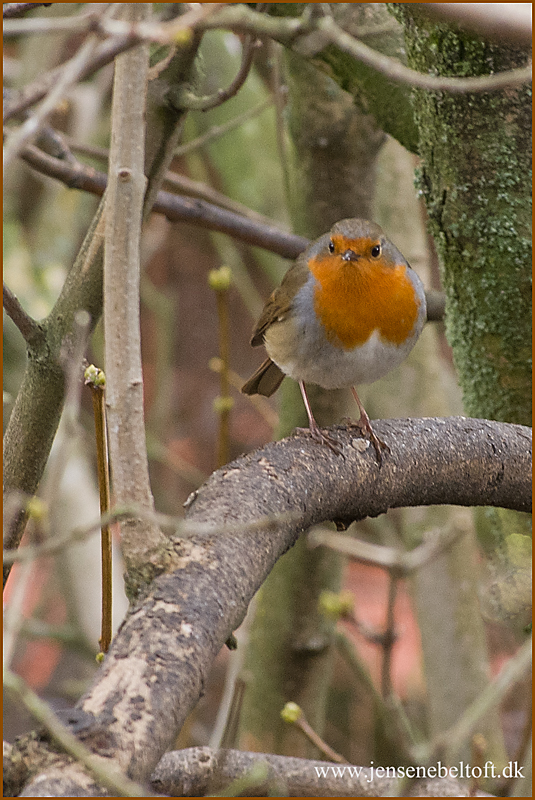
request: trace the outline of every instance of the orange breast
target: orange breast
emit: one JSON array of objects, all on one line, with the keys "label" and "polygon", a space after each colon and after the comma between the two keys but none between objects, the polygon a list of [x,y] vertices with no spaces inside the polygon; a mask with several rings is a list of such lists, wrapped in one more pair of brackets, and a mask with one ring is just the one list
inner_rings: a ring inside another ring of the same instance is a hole
[{"label": "orange breast", "polygon": [[316,313],[321,322],[330,341],[341,343],[344,348],[351,349],[366,342],[376,330],[386,343],[401,345],[410,335],[417,319],[420,301],[407,274],[405,265],[390,266],[379,261],[371,261],[364,257],[355,262],[344,261],[338,256],[333,255],[322,259],[310,259],[309,267],[317,282],[315,289],[314,304]]}]

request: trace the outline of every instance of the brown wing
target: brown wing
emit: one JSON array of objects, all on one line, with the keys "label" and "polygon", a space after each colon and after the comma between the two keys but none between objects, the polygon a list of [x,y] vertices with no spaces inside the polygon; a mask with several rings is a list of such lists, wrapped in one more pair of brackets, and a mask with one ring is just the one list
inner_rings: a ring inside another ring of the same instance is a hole
[{"label": "brown wing", "polygon": [[296,262],[285,275],[280,286],[276,288],[267,301],[253,332],[251,346],[258,346],[263,343],[265,331],[275,322],[284,319],[291,310],[293,299],[298,291],[305,283],[310,273],[304,259],[300,256]]}]

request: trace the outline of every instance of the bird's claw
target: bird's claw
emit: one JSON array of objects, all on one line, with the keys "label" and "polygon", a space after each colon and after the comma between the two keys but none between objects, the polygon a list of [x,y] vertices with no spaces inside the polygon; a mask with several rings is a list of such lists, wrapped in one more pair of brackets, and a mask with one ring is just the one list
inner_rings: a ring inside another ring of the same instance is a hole
[{"label": "bird's claw", "polygon": [[388,445],[376,435],[371,426],[366,420],[360,419],[356,421],[349,419],[347,424],[349,428],[358,428],[363,436],[369,438],[376,452],[377,458],[379,465],[382,465],[382,456],[383,458],[382,449],[390,453],[391,451]]},{"label": "bird's claw", "polygon": [[315,441],[328,447],[331,451],[337,455],[342,455],[343,449],[339,442],[318,426],[311,426],[308,428],[296,428],[296,432],[301,433],[310,434]]}]

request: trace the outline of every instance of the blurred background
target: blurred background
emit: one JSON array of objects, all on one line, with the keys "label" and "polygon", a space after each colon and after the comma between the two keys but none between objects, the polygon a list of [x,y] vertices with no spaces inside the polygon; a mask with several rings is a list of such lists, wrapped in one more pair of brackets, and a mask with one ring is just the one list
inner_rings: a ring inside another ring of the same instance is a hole
[{"label": "blurred background", "polygon": [[[219,323],[216,294],[209,284],[210,271],[229,266],[232,280],[225,296],[230,324],[231,407],[229,418],[228,461],[288,431],[279,422],[280,402],[285,403],[284,418],[298,421],[302,410],[287,389],[268,400],[240,395],[239,386],[259,365],[264,353],[249,346],[251,331],[266,298],[291,263],[281,257],[196,225],[171,222],[153,213],[144,230],[141,314],[147,444],[156,510],[181,517],[186,499],[217,466],[221,419],[216,403],[221,392]],[[331,227],[326,213],[324,230],[301,208],[308,203],[307,189],[291,176],[305,157],[286,127],[295,112],[296,65],[285,65],[278,47],[263,44],[243,88],[226,103],[209,111],[188,113],[180,148],[172,163],[179,193],[211,198],[214,191],[280,227],[312,238]],[[100,543],[98,533],[52,557],[15,566],[7,584],[5,650],[14,670],[57,709],[73,704],[95,672],[100,622]],[[7,173],[4,188],[4,279],[31,317],[42,319],[51,311],[99,201],[36,172],[19,160]],[[403,252],[428,289],[441,290],[437,255],[426,231],[426,213],[413,178],[419,159],[378,129],[367,133],[374,147],[373,194],[365,199],[371,216]],[[462,414],[461,398],[442,322],[428,324],[407,363],[378,383],[358,390],[371,418]],[[36,541],[94,521],[99,513],[91,396],[83,389],[78,432],[58,486],[49,481],[64,430],[61,426],[40,493],[44,509],[31,520],[24,541]],[[374,698],[366,679],[359,681],[340,652],[333,659],[324,737],[354,764],[390,756],[374,737]],[[106,172],[113,68],[111,64],[74,88],[50,121],[80,161]],[[390,622],[396,634],[390,665],[391,683],[415,726],[425,733],[428,713],[418,614],[422,588],[400,581]],[[469,509],[397,509],[380,518],[353,525],[349,534],[388,546],[399,546],[409,528],[414,543],[438,530],[456,529],[474,534],[474,522]],[[9,39],[4,52],[5,85],[21,86],[70,57],[81,43],[75,34],[60,33]],[[386,624],[391,580],[383,569],[353,562],[341,567],[341,588],[351,593],[355,615],[365,628],[381,632]],[[241,41],[235,34],[213,31],[203,36],[198,93],[209,95],[230,84],[241,63]],[[180,747],[211,743],[230,655],[225,648],[216,660],[203,697],[178,738]],[[24,371],[26,346],[11,320],[4,313],[4,427],[8,418]],[[518,630],[487,612],[484,625],[493,675],[517,648],[521,637]],[[385,651],[353,623],[343,621],[339,626],[353,644],[364,671],[379,692]],[[518,685],[501,711],[506,750],[513,754],[520,743],[528,684]],[[31,720],[9,701],[5,704],[4,735],[9,740],[32,727]],[[118,626],[127,608],[121,577],[120,550],[116,541],[114,560],[114,626]],[[333,423],[356,412],[344,393],[335,409],[328,405],[323,420]],[[89,343],[88,362],[104,367],[101,322]],[[79,13],[79,4],[61,3],[39,13],[51,17]],[[318,173],[328,164],[329,150],[315,130]],[[322,78],[321,91],[354,106],[330,79]],[[335,181],[329,190],[321,189],[323,202],[336,208],[338,199]],[[323,119],[325,137],[333,135]]]}]

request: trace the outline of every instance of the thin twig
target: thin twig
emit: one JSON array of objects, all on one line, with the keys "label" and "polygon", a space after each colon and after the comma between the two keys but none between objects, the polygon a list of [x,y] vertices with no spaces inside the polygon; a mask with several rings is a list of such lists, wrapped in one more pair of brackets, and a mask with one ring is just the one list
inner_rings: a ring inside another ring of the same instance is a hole
[{"label": "thin twig", "polygon": [[381,567],[400,578],[406,577],[430,561],[454,543],[465,531],[461,528],[455,528],[442,535],[438,530],[434,536],[429,535],[426,541],[410,551],[406,552],[393,548],[375,544],[337,533],[325,528],[315,527],[308,536],[308,543],[310,547],[325,546],[351,557],[363,563]]},{"label": "thin twig", "polygon": [[305,736],[317,747],[320,752],[333,762],[343,764],[349,763],[345,758],[330,747],[319,735],[312,727],[306,718],[300,706],[293,702],[288,702],[280,713],[284,721],[295,726],[302,731]]},{"label": "thin twig", "polygon": [[245,82],[249,74],[253,61],[254,53],[259,45],[254,36],[248,35],[242,45],[242,58],[239,70],[231,84],[225,89],[220,89],[214,95],[199,97],[187,90],[180,94],[180,102],[186,108],[191,110],[206,111],[217,107],[236,95]]},{"label": "thin twig", "polygon": [[230,455],[230,412],[233,405],[233,399],[230,395],[229,368],[230,356],[230,338],[228,312],[228,291],[231,280],[231,272],[229,267],[223,266],[219,269],[211,271],[209,275],[209,284],[216,294],[219,329],[219,355],[221,363],[220,378],[220,395],[215,401],[214,406],[219,416],[219,424],[217,454],[217,469],[228,462]]},{"label": "thin twig", "polygon": [[[102,516],[109,513],[111,503],[105,405],[104,393],[105,389],[105,376],[101,370],[92,365],[84,371],[85,384],[90,386],[93,405],[95,426],[95,433],[100,504],[100,511]],[[104,523],[101,530],[101,585],[102,592],[100,649],[104,653],[108,651],[112,634],[112,544],[110,527],[109,523]]]},{"label": "thin twig", "polygon": [[[286,258],[295,258],[305,249],[309,242],[306,238],[282,231],[274,225],[261,225],[254,221],[217,207],[201,200],[194,200],[174,195],[168,192],[160,191],[154,204],[153,211],[164,214],[171,221],[183,221],[202,225],[208,229],[223,232],[250,244],[265,248]],[[22,153],[22,159],[43,173],[60,180],[71,188],[77,188],[102,196],[106,188],[107,179],[104,174],[90,167],[85,167],[78,162],[75,166],[49,156],[33,146],[28,146]]]},{"label": "thin twig", "polygon": [[[114,37],[128,37],[127,47],[142,41],[152,41],[167,44],[173,43],[177,36],[191,35],[193,31],[197,32],[214,29],[226,29],[261,37],[271,37],[289,46],[293,45],[299,37],[318,31],[323,34],[324,40],[320,45],[318,52],[327,44],[333,44],[356,59],[385,75],[393,81],[428,90],[461,93],[489,92],[528,82],[531,78],[531,66],[513,69],[492,75],[462,78],[427,75],[411,69],[395,59],[381,54],[345,32],[328,16],[318,18],[310,15],[299,18],[279,19],[254,11],[240,4],[203,4],[200,9],[193,9],[170,23],[158,23],[129,25],[120,20],[102,19],[91,24],[103,34]],[[8,22],[6,26],[8,32],[20,31]],[[112,39],[106,46],[113,49],[117,44],[117,39]],[[91,72],[99,67],[94,60],[91,64]]]},{"label": "thin twig", "polygon": [[[18,92],[11,91],[9,100],[4,104],[3,113],[4,122],[20,114],[31,106],[40,101],[56,85],[62,74],[66,64],[61,65],[41,76]],[[121,53],[137,45],[139,40],[130,31],[121,36],[106,41],[99,46],[82,70],[79,76],[80,81],[85,80],[100,69],[113,61]]]},{"label": "thin twig", "polygon": [[36,111],[25,121],[21,127],[8,138],[4,152],[4,170],[9,164],[24,147],[35,139],[48,117],[55,109],[69,88],[78,81],[84,69],[91,58],[99,42],[95,35],[91,35],[80,48],[78,52],[65,66],[60,77]]},{"label": "thin twig", "polygon": [[[525,764],[530,749],[532,737],[532,718],[531,709],[528,705],[526,709],[526,717],[522,732],[518,746],[513,754],[513,763],[518,764]],[[513,794],[511,790],[514,785],[519,779],[517,776],[511,775],[511,777],[503,779],[501,783],[499,792],[500,796],[521,796],[517,793]]]},{"label": "thin twig", "polygon": [[[6,22],[3,29],[4,37],[8,38],[16,36],[22,36],[65,33],[74,32],[88,33],[95,24],[95,12],[91,11],[74,16],[62,17],[39,16],[22,19],[18,19],[19,15],[5,17],[4,11],[4,19],[15,20]],[[31,4],[19,4],[22,5],[33,5]]]},{"label": "thin twig", "polygon": [[7,313],[19,330],[29,347],[34,347],[45,342],[45,334],[42,328],[23,308],[15,294],[9,288],[4,282],[3,285],[3,306]]},{"label": "thin twig", "polygon": [[[203,182],[194,180],[187,176],[169,170],[166,174],[164,180],[164,185],[168,189],[175,191],[187,196],[199,198],[218,206],[263,224],[272,225],[272,220],[264,215],[257,212],[225,195]],[[77,142],[69,137],[65,137],[65,144],[74,152],[94,158],[107,161],[109,157],[109,149]],[[256,107],[256,113],[266,108],[271,104],[271,99],[266,103],[262,103]],[[248,114],[240,118],[240,125]],[[199,142],[200,137],[190,143]]]},{"label": "thin twig", "polygon": [[487,712],[499,705],[514,685],[519,681],[529,668],[532,656],[532,641],[530,636],[514,656],[508,661],[497,676],[490,682],[476,699],[472,702],[458,721],[428,745],[414,747],[414,754],[419,763],[430,763],[434,760],[437,753],[459,752],[464,744],[468,741],[479,721]]},{"label": "thin twig", "polygon": [[392,652],[394,644],[396,640],[395,625],[395,619],[394,615],[398,584],[399,580],[397,576],[390,574],[389,581],[386,622],[381,642],[382,650],[381,675],[381,692],[384,698],[389,697],[392,693]]},{"label": "thin twig", "polygon": [[[101,529],[103,525],[110,524],[114,522],[139,519],[149,522],[169,531],[173,538],[189,538],[195,535],[205,535],[213,532],[213,527],[189,523],[181,517],[175,517],[130,506],[118,508],[100,517],[93,522],[85,526],[75,528],[67,533],[57,536],[38,545],[29,545],[15,549],[4,550],[3,555],[4,564],[8,565],[18,562],[26,562],[57,553],[66,547],[77,543]],[[239,533],[245,530],[253,532],[257,530],[265,531],[267,535],[278,524],[285,521],[292,522],[298,515],[292,511],[285,514],[266,515],[253,522],[245,525],[237,524],[221,525],[218,529],[222,536],[228,533]],[[190,497],[194,499],[196,491]]]},{"label": "thin twig", "polygon": [[167,172],[164,181],[164,186],[187,196],[200,198],[215,205],[252,220],[265,225],[270,225],[274,222],[269,218],[226,196],[204,183],[173,172]]},{"label": "thin twig", "polygon": [[290,178],[291,171],[289,150],[284,117],[284,108],[287,97],[287,88],[283,92],[282,67],[283,53],[281,45],[268,39],[267,44],[271,67],[269,77],[270,86],[275,105],[275,126],[277,149],[281,166],[285,197],[290,207],[298,208],[299,204],[294,196],[295,185]]},{"label": "thin twig", "polygon": [[362,683],[366,692],[371,698],[375,710],[376,720],[382,738],[394,742],[396,751],[400,756],[400,760],[410,760],[409,748],[417,744],[419,740],[408,719],[401,703],[395,694],[391,693],[387,698],[383,698],[375,686],[368,669],[362,662],[352,641],[342,631],[335,631],[335,643],[338,650],[350,668],[359,683]]},{"label": "thin twig", "polygon": [[98,782],[103,786],[117,791],[120,796],[129,797],[137,797],[156,796],[147,793],[146,789],[132,781],[125,775],[117,770],[111,761],[96,755],[83,745],[63,723],[48,704],[39,698],[20,677],[9,670],[4,670],[4,686],[10,694],[20,701],[35,719],[44,726],[54,739],[60,744],[62,748],[90,771]]},{"label": "thin twig", "polygon": [[174,149],[174,156],[182,156],[206,144],[219,138],[243,124],[250,119],[258,115],[268,108],[273,104],[273,99],[270,97],[238,116],[221,125],[215,125],[203,134],[188,142]]},{"label": "thin twig", "polygon": [[96,532],[102,529],[103,525],[130,518],[134,518],[138,512],[133,509],[117,509],[103,516],[86,526],[74,528],[65,533],[56,535],[37,545],[28,545],[14,549],[6,549],[3,553],[3,565],[9,565],[17,562],[23,563],[63,551],[66,547],[77,544]]},{"label": "thin twig", "polygon": [[[274,430],[279,422],[279,415],[274,411],[267,398],[257,395],[248,396],[242,395],[254,406],[257,411]],[[243,385],[245,381],[244,377],[232,370],[228,370],[228,377],[231,385],[239,391]],[[215,357],[209,360],[208,366],[213,371],[220,374],[223,366],[220,358]]]}]

